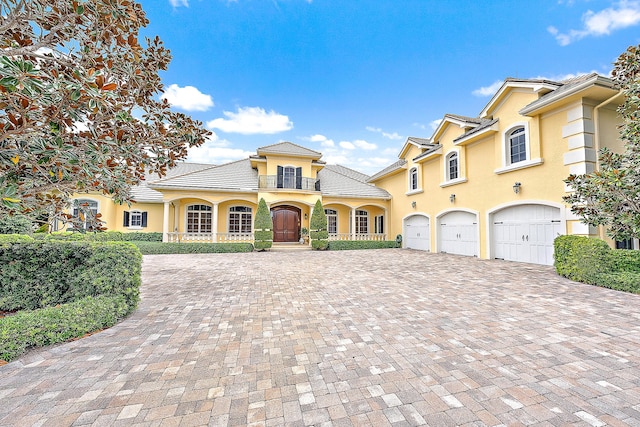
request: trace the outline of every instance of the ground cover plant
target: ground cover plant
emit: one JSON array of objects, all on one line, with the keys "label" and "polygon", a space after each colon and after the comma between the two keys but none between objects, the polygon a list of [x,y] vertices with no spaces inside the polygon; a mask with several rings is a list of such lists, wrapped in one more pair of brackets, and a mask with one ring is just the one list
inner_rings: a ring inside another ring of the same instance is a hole
[{"label": "ground cover plant", "polygon": [[330,250],[349,250],[372,249],[378,249],[397,248],[398,246],[396,241],[381,241],[365,240],[363,241],[330,241],[328,248]]},{"label": "ground cover plant", "polygon": [[640,251],[611,249],[603,240],[578,236],[560,236],[555,239],[554,263],[557,273],[572,280],[617,290],[635,293],[640,293]]},{"label": "ground cover plant", "polygon": [[0,238],[0,311],[17,313],[0,319],[0,359],[7,361],[15,359],[31,348],[65,341],[111,326],[134,310],[138,303],[142,258],[138,249],[131,243],[109,242],[25,241],[24,236],[8,236]]}]

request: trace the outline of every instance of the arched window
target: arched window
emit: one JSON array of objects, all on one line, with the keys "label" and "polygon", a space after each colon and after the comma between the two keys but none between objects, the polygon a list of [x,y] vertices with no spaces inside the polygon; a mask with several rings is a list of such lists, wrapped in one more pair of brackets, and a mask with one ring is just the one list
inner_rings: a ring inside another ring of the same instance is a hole
[{"label": "arched window", "polygon": [[325,209],[325,214],[327,218],[328,227],[327,230],[329,234],[337,234],[337,211],[333,209]]},{"label": "arched window", "polygon": [[447,180],[453,180],[458,179],[459,175],[459,169],[458,152],[451,152],[447,157]]},{"label": "arched window", "polygon": [[410,169],[409,174],[409,191],[413,191],[418,189],[418,171],[416,167],[414,167]]},{"label": "arched window", "polygon": [[187,208],[187,233],[212,233],[212,210],[211,206],[203,205],[189,205]]},{"label": "arched window", "polygon": [[524,126],[518,127],[508,133],[508,139],[507,143],[508,153],[508,158],[509,164],[513,164],[519,162],[527,160],[527,153],[526,134]]},{"label": "arched window", "polygon": [[228,233],[251,233],[252,229],[252,208],[244,206],[234,206],[229,209]]},{"label": "arched window", "polygon": [[[91,223],[92,219],[98,214],[98,202],[93,200],[87,199],[79,199],[74,203],[73,212],[73,216],[81,219],[82,223],[82,228],[86,230]],[[92,218],[88,218],[87,215],[91,216]]]}]

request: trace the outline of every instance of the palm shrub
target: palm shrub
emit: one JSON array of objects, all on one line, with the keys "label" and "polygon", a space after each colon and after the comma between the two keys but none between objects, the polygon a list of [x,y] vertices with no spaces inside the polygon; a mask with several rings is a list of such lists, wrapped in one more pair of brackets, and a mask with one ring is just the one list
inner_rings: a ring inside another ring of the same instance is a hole
[{"label": "palm shrub", "polygon": [[273,241],[273,221],[264,198],[261,198],[259,202],[254,224],[254,246],[256,250],[263,251],[272,247]]},{"label": "palm shrub", "polygon": [[328,242],[327,219],[321,201],[318,199],[314,207],[310,223],[310,236],[313,249],[320,250],[324,250],[328,248],[329,240]]}]

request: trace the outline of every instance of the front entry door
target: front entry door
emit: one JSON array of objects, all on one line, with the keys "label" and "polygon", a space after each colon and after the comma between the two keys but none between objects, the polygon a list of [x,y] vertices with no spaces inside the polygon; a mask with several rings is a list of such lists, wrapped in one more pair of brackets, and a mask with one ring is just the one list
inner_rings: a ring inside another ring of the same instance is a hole
[{"label": "front entry door", "polygon": [[299,233],[300,225],[300,210],[293,207],[278,207],[273,209],[274,238],[274,242],[297,242],[300,237]]}]

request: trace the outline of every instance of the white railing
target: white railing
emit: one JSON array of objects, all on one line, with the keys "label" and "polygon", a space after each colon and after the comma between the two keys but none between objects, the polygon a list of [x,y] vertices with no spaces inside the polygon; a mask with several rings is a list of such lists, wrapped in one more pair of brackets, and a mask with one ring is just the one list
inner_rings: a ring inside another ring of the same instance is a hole
[{"label": "white railing", "polygon": [[386,233],[368,233],[364,234],[360,233],[356,234],[346,233],[329,233],[329,240],[337,241],[335,240],[344,241],[349,241],[353,240],[362,241],[369,240],[378,241],[382,241],[386,240]]},{"label": "white railing", "polygon": [[241,242],[245,242],[252,243],[254,239],[253,233],[194,233],[174,232],[170,232],[167,237],[169,242],[198,243],[221,243],[232,242],[236,243]]}]

